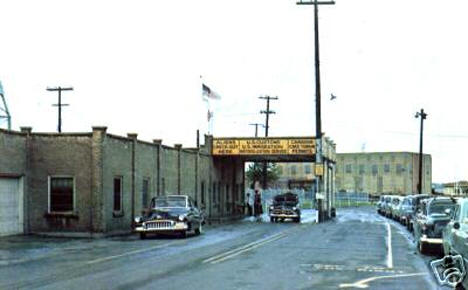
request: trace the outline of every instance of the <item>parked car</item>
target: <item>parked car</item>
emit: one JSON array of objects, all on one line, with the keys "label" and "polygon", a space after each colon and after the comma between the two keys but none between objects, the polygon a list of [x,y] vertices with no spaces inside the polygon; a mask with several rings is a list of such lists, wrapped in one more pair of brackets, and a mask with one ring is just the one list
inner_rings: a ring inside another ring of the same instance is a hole
[{"label": "parked car", "polygon": [[446,197],[436,197],[422,200],[414,221],[413,222],[415,240],[421,253],[425,253],[430,246],[434,245],[438,247],[442,246],[442,232],[451,219],[451,215],[445,210],[452,211],[455,207],[457,200]]},{"label": "parked car", "polygon": [[135,231],[140,234],[140,238],[143,239],[149,234],[172,233],[179,233],[184,239],[189,231],[199,235],[202,231],[202,226],[204,222],[203,216],[201,212],[194,204],[192,198],[186,195],[169,195],[165,196],[156,197],[151,200],[150,209],[143,215],[135,218]]},{"label": "parked car", "polygon": [[421,201],[425,199],[431,198],[431,195],[427,194],[415,194],[411,196],[411,201],[412,209],[406,216],[406,225],[407,229],[411,232],[413,231],[413,221],[417,212],[420,207]]},{"label": "parked car", "polygon": [[451,215],[451,221],[447,225],[443,232],[443,247],[445,255],[452,254],[463,254],[466,258],[468,263],[468,245],[464,245],[468,240],[468,198],[463,198],[458,201]]},{"label": "parked car", "polygon": [[401,201],[396,208],[395,214],[394,215],[396,220],[397,220],[404,225],[406,225],[407,221],[407,216],[409,215],[412,210],[412,197],[410,196],[405,196]]},{"label": "parked car", "polygon": [[397,215],[399,206],[402,201],[404,197],[402,196],[392,196],[391,202],[389,208],[389,217],[393,219],[398,220],[398,216]]},{"label": "parked car", "polygon": [[297,195],[290,192],[284,194],[276,195],[273,200],[273,204],[270,206],[269,210],[270,222],[276,222],[280,220],[283,221],[288,218],[293,220],[295,222],[300,222],[301,216],[301,212],[298,204],[299,200]]},{"label": "parked car", "polygon": [[385,203],[385,198],[388,196],[386,195],[381,195],[378,202],[377,203],[376,208],[377,206],[377,211],[379,214],[383,214],[383,207]]},{"label": "parked car", "polygon": [[395,196],[393,195],[386,195],[382,206],[382,210],[381,211],[384,216],[389,217],[391,212],[391,208],[390,210],[392,199]]}]

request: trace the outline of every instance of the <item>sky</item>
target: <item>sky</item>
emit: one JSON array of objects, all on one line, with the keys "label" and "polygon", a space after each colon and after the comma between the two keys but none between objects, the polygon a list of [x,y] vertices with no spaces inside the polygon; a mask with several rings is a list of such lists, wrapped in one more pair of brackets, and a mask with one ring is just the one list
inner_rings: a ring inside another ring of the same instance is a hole
[{"label": "sky", "polygon": [[[57,93],[45,91],[47,87],[72,86],[74,91],[62,93],[63,102],[70,105],[63,109],[63,132],[90,132],[92,126],[107,126],[110,133],[121,135],[136,132],[141,140],[163,139],[165,146],[181,143],[186,147],[196,146],[196,129],[207,134],[207,105],[201,98],[201,81],[221,95],[221,100],[210,102],[214,115],[212,132],[215,137],[254,136],[254,127],[249,123],[264,123],[266,115],[258,113],[267,105],[258,97],[267,95],[278,97],[278,101],[271,101],[270,136],[313,136],[315,132],[314,32],[313,6],[297,6],[294,0],[237,0],[161,1],[85,0],[51,1],[1,0],[0,8],[0,74],[15,130],[22,126],[32,126],[34,132],[53,132],[57,130]],[[437,1],[433,0],[391,1],[361,0],[336,0],[336,5],[320,6],[320,49],[322,92],[322,129],[337,145],[337,152],[356,152],[419,151],[419,121],[414,114],[422,108],[429,114],[424,123],[424,152],[432,155],[434,183],[468,179],[468,127],[467,100],[468,40],[466,36],[468,4],[467,0]],[[330,101],[330,94],[337,95],[336,99]]]}]

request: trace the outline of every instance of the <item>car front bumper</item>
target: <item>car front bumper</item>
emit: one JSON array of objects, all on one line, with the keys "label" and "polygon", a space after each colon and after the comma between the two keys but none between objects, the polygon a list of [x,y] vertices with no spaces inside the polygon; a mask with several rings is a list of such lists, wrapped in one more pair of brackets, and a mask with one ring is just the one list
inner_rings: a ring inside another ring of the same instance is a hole
[{"label": "car front bumper", "polygon": [[443,239],[441,238],[430,238],[425,235],[423,235],[420,239],[420,241],[421,243],[434,244],[442,245],[443,241]]},{"label": "car front bumper", "polygon": [[274,213],[270,213],[270,217],[279,218],[299,218],[300,216],[301,215],[295,214],[288,214]]},{"label": "car front bumper", "polygon": [[156,221],[152,221],[144,222],[140,225],[136,226],[135,231],[136,232],[141,233],[162,232],[166,232],[181,231],[188,230],[188,226],[186,222],[181,222],[169,220],[158,220]]}]

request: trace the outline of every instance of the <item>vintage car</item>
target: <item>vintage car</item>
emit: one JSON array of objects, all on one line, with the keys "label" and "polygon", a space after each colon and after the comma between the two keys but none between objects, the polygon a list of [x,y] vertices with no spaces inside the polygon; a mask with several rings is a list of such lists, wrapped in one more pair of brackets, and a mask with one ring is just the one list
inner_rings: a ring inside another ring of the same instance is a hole
[{"label": "vintage car", "polygon": [[391,213],[391,209],[393,198],[394,200],[395,195],[386,195],[386,196],[382,205],[381,213],[385,216],[388,217],[390,217]]},{"label": "vintage car", "polygon": [[[468,237],[468,198],[463,198],[458,201],[453,212],[446,214],[451,214],[452,218],[443,231],[442,235],[443,237],[443,250],[445,255],[462,255],[465,265],[468,265],[468,243],[467,245]],[[468,287],[468,278],[465,277],[464,281],[462,283],[466,290]]]},{"label": "vintage car", "polygon": [[406,226],[408,230],[408,231],[412,232],[413,230],[413,222],[417,213],[418,209],[420,208],[421,202],[421,201],[432,197],[428,194],[415,194],[410,197],[411,199],[410,203],[412,207],[411,211],[407,211],[405,215],[406,222]]},{"label": "vintage car", "polygon": [[289,218],[296,222],[300,222],[301,216],[301,212],[298,205],[299,199],[297,195],[290,192],[284,194],[276,195],[273,200],[273,204],[269,208],[269,214],[271,222],[283,221]]},{"label": "vintage car", "polygon": [[388,196],[386,195],[381,195],[378,202],[377,203],[376,208],[377,206],[377,211],[379,214],[383,214],[383,209],[385,202],[385,198]]},{"label": "vintage car", "polygon": [[151,200],[150,208],[141,216],[135,218],[135,232],[139,233],[142,240],[149,234],[178,233],[185,238],[188,232],[192,232],[197,235],[201,233],[204,222],[203,216],[201,212],[194,204],[192,198],[186,195],[169,195],[156,197]]},{"label": "vintage car", "polygon": [[402,196],[392,196],[391,202],[389,207],[388,210],[388,216],[393,219],[398,220],[398,211],[402,201],[403,201],[404,197]]},{"label": "vintage car", "polygon": [[404,197],[402,201],[399,205],[395,214],[397,220],[402,224],[406,226],[410,216],[413,210],[413,204],[412,206],[413,199],[414,198],[410,195]]},{"label": "vintage car", "polygon": [[448,197],[436,197],[434,198],[426,199],[422,201],[415,218],[413,222],[414,229],[413,233],[420,252],[424,254],[431,245],[434,245],[438,247],[442,247],[442,232],[452,217],[447,212],[453,211],[456,204],[456,200]]}]

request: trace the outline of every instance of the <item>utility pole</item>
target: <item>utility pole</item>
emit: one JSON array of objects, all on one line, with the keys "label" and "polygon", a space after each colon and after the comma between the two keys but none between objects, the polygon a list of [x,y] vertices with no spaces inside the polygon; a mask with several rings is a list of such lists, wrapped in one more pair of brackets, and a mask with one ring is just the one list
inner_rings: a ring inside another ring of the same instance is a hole
[{"label": "utility pole", "polygon": [[0,120],[2,119],[6,119],[7,121],[7,126],[8,130],[11,130],[11,116],[9,112],[8,108],[4,94],[2,83],[0,81],[0,95],[2,99],[3,108],[1,105],[0,108]]},{"label": "utility pole", "polygon": [[[316,155],[315,162],[316,166],[319,165],[323,165],[322,156],[322,146],[321,113],[321,93],[320,70],[319,37],[319,28],[318,5],[333,5],[336,3],[333,1],[320,1],[316,0],[305,2],[301,0],[295,4],[300,5],[314,5],[314,26],[315,48],[315,76],[316,98],[316,104],[315,108],[316,114]],[[318,202],[318,214],[319,222],[322,222],[325,218],[326,215],[323,203],[321,198]],[[315,190],[316,194],[321,193],[322,187],[322,177],[317,175],[315,177]]]},{"label": "utility pole", "polygon": [[74,89],[71,87],[67,87],[63,88],[59,86],[60,87],[50,88],[49,87],[45,90],[50,91],[58,91],[58,104],[53,104],[53,106],[57,106],[58,108],[58,132],[60,133],[62,132],[61,128],[62,122],[61,114],[62,106],[67,106],[70,104],[62,104],[61,99],[61,92],[64,91],[71,91]]},{"label": "utility pole", "polygon": [[255,127],[255,137],[258,137],[258,127],[259,125],[265,127],[263,124],[259,123],[252,123],[248,125],[256,126]]},{"label": "utility pole", "polygon": [[[259,97],[260,99],[264,99],[268,102],[267,103],[266,111],[263,110],[259,113],[266,114],[265,129],[265,137],[268,137],[269,125],[269,115],[271,114],[275,114],[275,112],[270,110],[270,100],[278,100],[278,97],[274,97],[267,96],[263,97]],[[265,190],[267,186],[267,162],[264,162],[263,165],[263,189]]]},{"label": "utility pole", "polygon": [[417,189],[419,194],[422,194],[422,189],[423,185],[422,181],[423,161],[423,121],[426,119],[427,115],[424,111],[424,109],[421,109],[421,111],[416,113],[415,118],[420,118],[420,141],[419,160],[419,172]]}]

